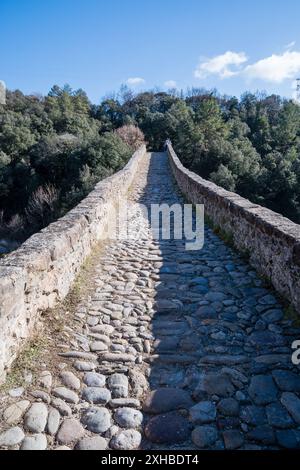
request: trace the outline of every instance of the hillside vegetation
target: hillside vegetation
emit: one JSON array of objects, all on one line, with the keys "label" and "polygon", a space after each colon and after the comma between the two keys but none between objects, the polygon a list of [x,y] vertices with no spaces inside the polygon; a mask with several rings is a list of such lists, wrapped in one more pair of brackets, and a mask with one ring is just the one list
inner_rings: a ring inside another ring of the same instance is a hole
[{"label": "hillside vegetation", "polygon": [[244,94],[239,101],[236,97],[220,97],[217,93],[200,90],[190,90],[185,97],[160,93],[144,93],[132,98],[121,106],[114,101],[110,103],[110,111],[114,110],[114,115],[119,117],[121,123],[125,120],[140,127],[151,147],[156,150],[161,148],[165,139],[170,138],[178,155],[185,166],[207,179],[212,181],[225,188],[282,214],[300,224],[300,106],[292,101],[283,99],[278,96],[255,95],[248,93]]},{"label": "hillside vegetation", "polygon": [[104,113],[100,112],[100,108],[92,105],[82,90],[73,91],[68,85],[61,89],[55,85],[47,97],[31,96],[24,96],[20,91],[8,92],[6,106],[0,106],[0,237],[8,237],[22,240],[47,225],[79,202],[85,195],[89,193],[97,182],[115,172],[126,164],[135,149],[140,146],[144,139],[143,134],[133,126],[127,126],[117,130]]},{"label": "hillside vegetation", "polygon": [[240,98],[220,96],[216,93],[192,88],[186,94],[155,92],[145,92],[135,95],[124,86],[119,94],[105,99],[98,105],[91,104],[83,90],[72,90],[68,85],[62,88],[54,86],[46,97],[38,96],[25,96],[20,91],[8,92],[6,106],[0,105],[0,237],[23,239],[43,227],[79,202],[93,187],[96,182],[121,168],[128,160],[133,152],[145,139],[152,150],[161,150],[165,140],[169,137],[184,165],[204,177],[255,202],[267,206],[300,224],[300,107],[293,102],[276,96],[255,95],[247,93]]}]

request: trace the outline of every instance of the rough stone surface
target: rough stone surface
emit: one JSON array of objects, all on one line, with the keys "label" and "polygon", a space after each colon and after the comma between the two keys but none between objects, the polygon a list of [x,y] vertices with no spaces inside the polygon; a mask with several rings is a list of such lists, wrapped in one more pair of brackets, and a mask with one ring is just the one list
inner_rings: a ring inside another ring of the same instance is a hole
[{"label": "rough stone surface", "polygon": [[[274,449],[299,447],[300,391],[299,369],[291,361],[293,341],[298,340],[300,331],[290,320],[282,316],[283,307],[274,292],[264,284],[244,258],[230,248],[208,227],[204,226],[204,244],[201,249],[186,250],[186,239],[156,239],[150,229],[148,215],[136,213],[137,207],[129,206],[130,228],[139,237],[110,240],[95,249],[92,264],[82,273],[84,281],[81,298],[72,305],[72,320],[62,324],[54,337],[49,357],[43,355],[43,363],[36,362],[43,371],[21,371],[24,384],[0,393],[0,439],[11,440],[4,448],[20,448],[25,437],[42,436],[48,440],[48,449],[113,448],[180,449]],[[16,268],[20,260],[25,267],[20,270],[7,266],[4,280],[0,270],[1,316],[18,290],[20,305],[11,307],[17,323],[24,307],[27,312],[23,319],[35,320],[33,311],[27,311],[36,297],[50,303],[56,299],[58,292],[52,293],[53,283],[64,282],[66,263],[70,263],[69,273],[76,271],[100,235],[99,227],[104,225],[107,215],[103,210],[103,202],[108,202],[112,190],[124,183],[122,173],[100,183],[101,188],[71,211],[72,218],[53,224],[45,245],[43,239],[47,230],[32,237],[40,255],[38,259],[31,241],[25,242],[18,254],[11,254]],[[147,207],[154,203],[181,204],[185,201],[174,185],[165,154],[152,153],[141,158],[128,197],[130,201],[144,203]],[[26,425],[27,416],[34,404],[45,407],[48,416],[40,422],[42,412],[30,431]],[[37,284],[26,288],[26,308],[22,303],[24,299],[24,280],[28,275],[28,262],[32,281],[39,272]],[[287,247],[281,241],[278,246],[268,245],[273,257]],[[243,241],[249,239],[249,226],[243,226],[243,233],[237,232]],[[261,219],[252,205],[256,230],[261,228]],[[219,207],[224,198],[219,192],[211,209]],[[221,210],[229,213],[236,195],[231,199]],[[238,205],[236,215],[242,209],[243,217],[249,217],[246,207]],[[70,443],[60,445],[59,432]],[[5,327],[0,333],[0,344],[4,343]],[[52,233],[58,238],[56,245],[51,245]],[[61,362],[52,361],[52,352],[56,353]],[[67,293],[69,280],[67,272],[65,287]],[[39,445],[31,438],[28,445]],[[277,277],[272,264],[272,277]],[[208,198],[216,198],[211,190]],[[227,223],[225,216],[220,227]],[[8,426],[19,426],[7,431]],[[65,254],[72,252],[72,259]]]},{"label": "rough stone surface", "polygon": [[23,441],[21,446],[21,450],[46,450],[47,448],[47,439],[45,435],[43,434],[37,434],[30,436],[26,436]]},{"label": "rough stone surface", "polygon": [[72,410],[69,405],[59,398],[55,398],[51,400],[51,405],[59,411],[62,416],[71,416],[72,414]]},{"label": "rough stone surface", "polygon": [[49,393],[46,392],[42,390],[35,390],[30,393],[33,398],[39,399],[45,403],[48,404],[52,401],[51,400]]},{"label": "rough stone surface", "polygon": [[68,418],[63,421],[63,422],[60,427],[56,437],[58,442],[61,444],[66,445],[77,441],[83,436],[85,431],[83,427],[77,419],[72,418]]},{"label": "rough stone surface", "polygon": [[185,391],[180,389],[172,388],[160,388],[151,392],[146,396],[143,406],[143,411],[153,414],[157,414],[182,408],[189,408],[193,403],[191,399],[189,394]]},{"label": "rough stone surface", "polygon": [[264,407],[260,407],[252,405],[248,406],[242,407],[240,415],[241,419],[248,424],[253,425],[262,425],[267,423],[267,419]]},{"label": "rough stone surface", "polygon": [[84,400],[90,403],[99,404],[106,404],[111,398],[111,394],[109,390],[105,388],[97,387],[88,387],[83,390],[82,395],[83,400]]},{"label": "rough stone surface", "polygon": [[25,427],[30,431],[35,433],[39,433],[43,432],[47,424],[48,410],[46,405],[42,403],[34,403],[25,414],[24,421]]},{"label": "rough stone surface", "polygon": [[291,430],[278,431],[277,430],[276,435],[279,445],[282,447],[286,449],[300,449],[300,430],[294,429],[289,429]]},{"label": "rough stone surface", "polygon": [[52,375],[50,371],[42,371],[40,375],[37,382],[39,386],[44,388],[48,390],[50,390],[52,385]]},{"label": "rough stone surface", "polygon": [[114,417],[114,418],[118,425],[124,428],[137,428],[141,426],[143,419],[143,415],[140,411],[129,408],[123,407],[125,408],[120,408],[115,412]]},{"label": "rough stone surface", "polygon": [[273,404],[269,404],[266,408],[266,412],[269,424],[274,427],[277,428],[281,428],[283,429],[288,428],[293,426],[294,422],[283,406],[278,403],[271,403]]},{"label": "rough stone surface", "polygon": [[74,367],[79,371],[91,371],[95,369],[95,364],[91,362],[77,360],[76,362],[75,360]]},{"label": "rough stone surface", "polygon": [[[0,291],[1,315],[7,319],[2,325],[6,327],[1,329],[0,341],[3,345],[3,351],[0,361],[0,378],[4,379],[4,368],[10,366],[16,354],[32,330],[39,311],[53,307],[57,301],[66,296],[73,282],[78,269],[90,253],[91,248],[98,240],[96,233],[100,233],[104,228],[104,217],[107,221],[110,213],[106,211],[104,205],[117,200],[125,195],[132,182],[141,160],[145,155],[146,149],[143,145],[134,155],[125,168],[111,177],[97,184],[94,190],[74,209],[42,231],[30,238],[17,250],[7,255],[4,260],[0,262]],[[17,313],[17,318],[9,313],[13,311]],[[88,217],[92,209],[94,218]],[[18,324],[18,331],[14,330]],[[35,274],[29,276],[29,272]]]},{"label": "rough stone surface", "polygon": [[213,426],[199,426],[194,429],[192,433],[192,438],[193,442],[196,446],[197,447],[201,449],[204,448],[208,448],[212,446],[216,441],[218,437],[217,429]]},{"label": "rough stone surface", "polygon": [[59,427],[60,421],[60,414],[58,410],[54,408],[50,408],[49,411],[48,417],[46,431],[47,429],[48,434],[53,435],[55,435]]},{"label": "rough stone surface", "polygon": [[281,398],[281,402],[299,426],[300,424],[300,400],[294,393],[288,392],[284,392],[286,393],[283,393]]},{"label": "rough stone surface", "polygon": [[102,437],[98,436],[95,436],[91,437],[87,437],[79,441],[76,447],[76,449],[81,450],[88,450],[86,451],[95,450],[93,451],[99,450],[103,450],[107,449],[107,441]]},{"label": "rough stone surface", "polygon": [[234,450],[239,448],[243,445],[244,441],[244,438],[242,434],[237,430],[227,430],[223,432],[223,438],[226,450]]},{"label": "rough stone surface", "polygon": [[190,408],[190,418],[193,423],[200,424],[204,424],[212,422],[216,419],[216,407],[214,403],[207,401],[203,401],[194,406]]},{"label": "rough stone surface", "polygon": [[129,373],[130,380],[131,384],[131,388],[134,395],[138,398],[144,395],[144,394],[148,387],[148,383],[147,380],[143,374],[137,370],[130,370]]},{"label": "rough stone surface", "polygon": [[126,398],[128,395],[128,377],[123,374],[121,374],[117,373],[110,376],[108,380],[108,385],[111,391],[113,398]]},{"label": "rough stone surface", "polygon": [[159,415],[152,417],[145,427],[145,434],[147,439],[153,443],[164,444],[166,443],[173,444],[179,443],[187,440],[190,435],[190,425],[187,419],[181,415],[177,412],[170,412],[168,413]]},{"label": "rough stone surface", "polygon": [[79,390],[81,385],[80,380],[76,377],[74,373],[70,371],[65,371],[61,373],[60,378],[62,382],[67,388],[75,390]]},{"label": "rough stone surface", "polygon": [[108,430],[111,425],[111,419],[110,414],[106,408],[90,408],[85,411],[81,420],[84,426],[90,431],[96,433],[103,433]]},{"label": "rough stone surface", "polygon": [[141,441],[141,435],[137,430],[131,429],[126,430],[122,431],[114,436],[113,437],[110,442],[110,445],[112,449],[121,450],[134,450],[139,448]]},{"label": "rough stone surface", "polygon": [[20,427],[14,427],[5,431],[0,434],[0,446],[9,447],[11,447],[20,443],[24,439],[25,435],[23,431]]},{"label": "rough stone surface", "polygon": [[295,392],[300,392],[300,376],[292,372],[284,370],[274,370],[272,373],[274,379],[279,389],[283,391],[297,393]]},{"label": "rough stone surface", "polygon": [[273,428],[269,426],[265,425],[263,426],[258,426],[252,430],[247,434],[247,438],[256,442],[263,445],[270,445],[275,444],[276,440],[275,434]]},{"label": "rough stone surface", "polygon": [[200,399],[204,398],[207,396],[217,395],[221,397],[226,397],[232,395],[234,391],[234,387],[228,375],[224,374],[206,373],[201,376],[197,386],[194,392],[195,398]]},{"label": "rough stone surface", "polygon": [[[168,148],[169,161],[178,186],[191,203],[204,203],[206,213],[215,225],[221,227],[223,231],[230,235],[234,234],[233,238],[235,247],[250,254],[249,262],[271,280],[275,289],[292,302],[300,312],[300,269],[299,256],[294,255],[298,253],[299,239],[299,231],[297,225],[284,217],[258,205],[253,206],[251,202],[216,185],[185,169],[176,155],[170,144]],[[274,260],[274,250],[278,254]]]},{"label": "rough stone surface", "polygon": [[117,398],[115,399],[111,399],[109,403],[109,406],[114,409],[120,407],[129,407],[138,408],[140,405],[140,401],[134,398]]},{"label": "rough stone surface", "polygon": [[238,401],[233,398],[225,398],[219,401],[217,408],[219,413],[225,416],[238,416],[239,414],[239,410],[240,406]]},{"label": "rough stone surface", "polygon": [[26,400],[22,400],[18,402],[13,404],[7,408],[5,410],[3,414],[3,418],[6,423],[10,425],[14,424],[18,424],[24,414],[30,405],[30,401]]},{"label": "rough stone surface", "polygon": [[254,403],[258,405],[265,405],[272,402],[276,401],[278,391],[271,376],[258,375],[253,377],[250,384],[249,390],[249,394]]},{"label": "rough stone surface", "polygon": [[86,373],[83,380],[85,384],[89,387],[104,387],[106,379],[104,375],[96,373],[97,372],[90,372]]},{"label": "rough stone surface", "polygon": [[65,387],[58,387],[54,389],[53,390],[53,395],[64,400],[69,403],[76,404],[79,402],[79,396],[73,391]]}]

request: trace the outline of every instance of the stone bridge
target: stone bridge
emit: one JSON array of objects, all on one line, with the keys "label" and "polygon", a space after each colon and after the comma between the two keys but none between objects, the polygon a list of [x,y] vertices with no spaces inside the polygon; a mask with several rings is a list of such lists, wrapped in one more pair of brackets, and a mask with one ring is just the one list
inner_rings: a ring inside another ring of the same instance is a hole
[{"label": "stone bridge", "polygon": [[[19,449],[206,449],[271,449],[300,447],[300,368],[292,362],[292,343],[300,337],[300,331],[291,318],[300,308],[300,227],[285,218],[206,181],[185,169],[169,144],[166,153],[146,153],[145,146],[138,150],[123,170],[98,184],[92,193],[64,217],[32,237],[0,262],[0,370],[2,380],[26,342],[41,327],[45,311],[55,326],[57,311],[71,289],[78,274],[86,288],[59,320],[59,332],[51,338],[51,346],[33,374],[24,370],[24,383],[17,387],[4,387],[0,395],[0,448]],[[204,203],[208,224],[205,228],[205,243],[201,250],[186,251],[185,240],[153,238],[148,218],[131,213],[131,228],[140,234],[137,239],[115,239],[102,243],[101,239],[111,214],[107,206],[120,198],[145,204]],[[92,260],[90,268],[85,271],[81,268],[86,259]],[[216,233],[227,239],[227,245]]]}]

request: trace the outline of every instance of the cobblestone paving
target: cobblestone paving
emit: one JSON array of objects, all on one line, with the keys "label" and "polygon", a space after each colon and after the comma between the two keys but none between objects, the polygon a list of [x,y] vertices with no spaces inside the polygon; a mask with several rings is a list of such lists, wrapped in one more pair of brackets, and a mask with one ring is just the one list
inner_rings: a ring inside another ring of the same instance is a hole
[{"label": "cobblestone paving", "polygon": [[[111,241],[99,258],[96,270],[97,284],[92,296],[77,306],[74,322],[81,325],[81,332],[74,328],[71,350],[56,346],[61,359],[61,373],[55,376],[45,369],[24,395],[22,389],[14,391],[4,410],[1,422],[0,447],[16,449],[121,449],[271,449],[300,447],[300,370],[291,363],[292,341],[300,337],[300,330],[292,327],[291,321],[284,319],[282,306],[245,261],[218,238],[210,229],[206,228],[204,249],[197,251],[185,251],[185,240],[154,240],[150,234],[148,221],[143,219],[142,236],[137,240]],[[148,154],[129,195],[132,200],[148,204],[183,202],[173,182],[165,154]],[[137,230],[142,227],[137,217]]]}]

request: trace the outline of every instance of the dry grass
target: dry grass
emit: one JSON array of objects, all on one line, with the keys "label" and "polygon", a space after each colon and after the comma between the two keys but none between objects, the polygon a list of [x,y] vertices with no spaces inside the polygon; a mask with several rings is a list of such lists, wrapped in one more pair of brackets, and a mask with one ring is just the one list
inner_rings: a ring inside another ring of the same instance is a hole
[{"label": "dry grass", "polygon": [[82,327],[80,321],[74,321],[74,316],[77,306],[85,300],[95,288],[95,268],[99,261],[99,257],[103,251],[105,244],[102,242],[95,248],[82,267],[67,297],[54,308],[46,310],[41,314],[38,327],[35,329],[40,332],[30,339],[26,344],[16,360],[7,376],[5,384],[0,387],[0,395],[6,394],[9,389],[20,386],[27,387],[24,377],[24,373],[31,372],[35,378],[39,372],[46,369],[50,371],[55,375],[59,372],[58,364],[62,362],[60,356],[56,353],[61,349],[56,345],[63,344],[68,344],[70,340],[70,334],[66,331],[66,327],[71,328],[74,332],[81,331]]},{"label": "dry grass", "polygon": [[11,370],[7,376],[6,382],[0,388],[0,393],[6,393],[9,389],[17,387],[26,385],[24,375],[28,372],[34,372],[40,364],[42,355],[42,351],[46,351],[48,342],[46,338],[45,338],[40,334],[32,338],[24,347],[22,352],[15,361]]}]

